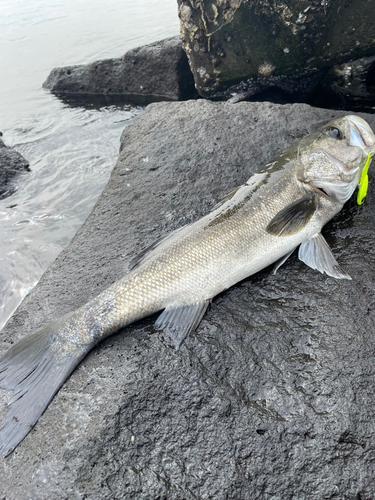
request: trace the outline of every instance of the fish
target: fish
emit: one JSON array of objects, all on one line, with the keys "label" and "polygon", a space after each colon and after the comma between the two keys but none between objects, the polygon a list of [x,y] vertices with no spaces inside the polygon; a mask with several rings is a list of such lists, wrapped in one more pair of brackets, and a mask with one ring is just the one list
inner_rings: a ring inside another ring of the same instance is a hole
[{"label": "fish", "polygon": [[206,215],[191,224],[186,225],[159,239],[130,262],[129,271],[121,278],[84,305],[29,335],[9,349],[0,361],[0,387],[13,392],[8,403],[11,407],[0,427],[0,449],[3,457],[9,455],[22,441],[37,422],[61,386],[89,351],[103,339],[132,323],[160,311],[154,327],[170,339],[174,347],[178,350],[186,337],[198,327],[210,303],[215,296],[240,281],[273,264],[275,272],[299,246],[298,257],[309,267],[336,279],[351,279],[348,273],[341,268],[321,233],[323,226],[339,212],[357,188],[368,156],[375,151],[375,135],[366,121],[355,115],[348,115],[331,121],[292,145],[251,176],[247,182],[229,193]]}]

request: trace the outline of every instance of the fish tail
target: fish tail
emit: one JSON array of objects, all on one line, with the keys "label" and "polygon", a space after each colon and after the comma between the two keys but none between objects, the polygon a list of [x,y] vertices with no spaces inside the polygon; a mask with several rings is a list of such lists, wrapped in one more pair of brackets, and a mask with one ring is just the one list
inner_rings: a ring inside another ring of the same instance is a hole
[{"label": "fish tail", "polygon": [[61,343],[61,338],[58,334],[72,315],[69,314],[31,334],[12,347],[0,361],[0,387],[9,390],[13,391],[9,403],[12,407],[2,423],[0,430],[0,451],[4,457],[11,453],[15,448],[26,436],[38,420],[58,390],[74,369],[93,346],[69,344],[68,348]]}]

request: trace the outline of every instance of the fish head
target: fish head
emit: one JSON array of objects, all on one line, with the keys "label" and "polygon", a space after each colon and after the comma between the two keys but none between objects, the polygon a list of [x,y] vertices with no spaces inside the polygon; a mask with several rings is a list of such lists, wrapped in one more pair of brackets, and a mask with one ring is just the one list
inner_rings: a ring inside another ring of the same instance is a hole
[{"label": "fish head", "polygon": [[335,203],[342,205],[350,198],[358,184],[369,153],[375,154],[375,135],[366,121],[355,115],[348,115],[341,118],[336,119],[319,128],[315,133],[308,137],[306,143],[301,142],[297,159],[297,176],[308,188]]}]

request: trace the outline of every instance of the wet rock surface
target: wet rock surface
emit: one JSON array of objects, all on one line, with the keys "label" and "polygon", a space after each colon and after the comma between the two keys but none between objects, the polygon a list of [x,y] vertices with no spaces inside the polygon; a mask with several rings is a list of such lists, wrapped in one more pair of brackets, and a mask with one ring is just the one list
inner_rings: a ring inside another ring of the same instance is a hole
[{"label": "wet rock surface", "polygon": [[6,146],[0,137],[0,199],[6,197],[12,193],[12,187],[9,185],[16,175],[29,169],[29,162],[23,158],[21,154],[14,149]]},{"label": "wet rock surface", "polygon": [[198,92],[205,97],[229,97],[233,93],[241,93],[241,88],[231,87],[241,83],[242,91],[250,95],[261,92],[266,88],[279,88],[288,95],[290,100],[299,101],[307,99],[296,99],[299,93],[310,93],[316,79],[332,66],[353,59],[373,55],[375,51],[375,33],[373,23],[367,21],[375,18],[375,4],[367,0],[352,2],[344,0],[320,1],[293,0],[288,2],[261,0],[215,0],[211,2],[200,0],[178,0],[182,40],[184,48],[188,56]]},{"label": "wet rock surface", "polygon": [[371,113],[375,113],[375,56],[360,58],[360,59],[339,65],[334,65],[319,84],[314,93],[311,103],[317,106],[338,109],[344,109],[361,110]]},{"label": "wet rock surface", "polygon": [[119,99],[142,104],[160,100],[181,100],[194,97],[196,93],[192,74],[179,37],[173,37],[158,42],[140,47],[129,51],[122,57],[102,60],[86,65],[77,65],[53,69],[42,87],[58,95],[88,97],[98,95],[115,96]]},{"label": "wet rock surface", "polygon": [[[34,429],[12,455],[0,462],[0,497],[8,500],[31,499],[216,499],[371,499],[375,490],[375,435],[374,238],[374,178],[371,170],[368,199],[360,208],[353,198],[323,232],[341,266],[351,275],[354,281],[338,281],[315,272],[292,256],[274,277],[268,268],[215,298],[197,331],[187,339],[178,352],[153,327],[155,318],[146,319],[107,339],[92,351],[64,385]],[[218,200],[290,144],[342,112],[318,109],[299,104],[282,106],[268,103],[214,103],[203,101],[153,104],[123,132],[119,159],[108,184],[87,221],[25,300],[0,335],[1,354],[13,343],[36,328],[77,307],[122,276],[130,259],[155,239],[209,211]],[[6,414],[7,392],[0,392],[0,419]],[[375,128],[375,116],[362,115]]]}]

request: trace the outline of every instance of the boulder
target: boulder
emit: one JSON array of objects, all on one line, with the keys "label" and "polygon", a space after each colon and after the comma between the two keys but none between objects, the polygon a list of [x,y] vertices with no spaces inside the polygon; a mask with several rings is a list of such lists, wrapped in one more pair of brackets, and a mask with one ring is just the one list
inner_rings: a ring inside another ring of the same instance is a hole
[{"label": "boulder", "polygon": [[[196,332],[176,351],[154,327],[155,317],[148,318],[105,340],[86,357],[57,394],[33,430],[10,456],[0,461],[0,499],[17,500],[24,498],[56,500],[163,499],[173,500],[214,499],[311,499],[334,498],[346,500],[371,499],[375,490],[374,464],[375,450],[375,323],[374,173],[370,172],[370,190],[364,205],[358,206],[353,198],[323,231],[341,266],[352,276],[353,281],[335,280],[310,269],[294,256],[273,276],[268,268],[216,297]],[[156,239],[208,212],[224,194],[248,179],[250,175],[293,142],[343,112],[318,109],[304,104],[284,105],[242,102],[237,104],[196,101],[151,104],[123,133],[119,158],[109,182],[85,224],[22,303],[0,335],[0,353],[32,331],[83,304],[125,273],[129,260]],[[7,411],[8,393],[0,391],[0,419]],[[362,115],[374,127],[375,115]]]},{"label": "boulder", "polygon": [[205,97],[229,97],[234,93],[250,96],[272,86],[290,95],[290,100],[305,100],[312,91],[317,82],[331,66],[353,59],[375,54],[375,27],[369,20],[375,19],[375,3],[368,0],[349,1],[345,0],[294,0],[289,2],[262,0],[214,0],[208,3],[201,0],[178,0],[182,39],[184,48],[188,56],[198,92]]},{"label": "boulder", "polygon": [[53,69],[42,87],[58,95],[69,96],[91,96],[102,95],[120,98],[124,101],[142,104],[160,100],[182,100],[192,97],[196,94],[193,77],[179,37],[173,37],[131,50],[121,57],[97,61],[91,64],[70,66]]},{"label": "boulder", "polygon": [[12,193],[12,189],[9,186],[10,181],[19,173],[29,169],[29,162],[23,158],[21,154],[14,149],[5,145],[0,137],[0,199],[10,195]]},{"label": "boulder", "polygon": [[349,109],[366,111],[370,113],[374,113],[375,107],[375,56],[361,58],[357,60],[342,64],[333,66],[319,84],[314,93],[311,103],[319,107],[324,107],[336,109]]}]

